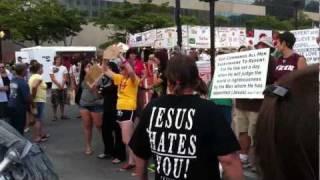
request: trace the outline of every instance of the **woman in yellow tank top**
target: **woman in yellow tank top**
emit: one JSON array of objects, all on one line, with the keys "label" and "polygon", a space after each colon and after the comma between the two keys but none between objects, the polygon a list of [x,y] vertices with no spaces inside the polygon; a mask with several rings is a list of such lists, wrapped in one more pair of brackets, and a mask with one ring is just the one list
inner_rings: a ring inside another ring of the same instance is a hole
[{"label": "woman in yellow tank top", "polygon": [[45,133],[43,126],[43,118],[46,100],[47,96],[46,95],[47,88],[46,84],[43,80],[42,76],[41,75],[43,72],[43,66],[37,62],[37,63],[32,64],[30,68],[30,71],[32,74],[28,82],[30,89],[32,97],[32,107],[33,111],[32,113],[35,119],[34,131],[33,136],[35,142],[38,143],[46,141],[48,139],[49,135]]},{"label": "woman in yellow tank top", "polygon": [[120,66],[120,74],[117,74],[111,71],[109,67],[105,66],[105,74],[113,80],[114,84],[118,86],[118,97],[117,102],[118,120],[117,120],[120,126],[122,133],[122,139],[127,148],[128,163],[122,166],[121,170],[129,170],[135,168],[135,163],[134,156],[131,150],[128,145],[129,142],[133,133],[134,128],[133,124],[134,116],[137,104],[137,98],[138,88],[140,80],[131,66],[128,61],[126,61],[124,57],[120,55],[122,62]]}]

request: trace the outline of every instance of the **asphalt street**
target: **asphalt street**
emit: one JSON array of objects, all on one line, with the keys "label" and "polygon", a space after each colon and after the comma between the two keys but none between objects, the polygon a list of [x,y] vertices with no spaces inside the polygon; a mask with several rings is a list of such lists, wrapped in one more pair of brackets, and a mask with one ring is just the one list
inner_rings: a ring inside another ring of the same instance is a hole
[{"label": "asphalt street", "polygon": [[[50,135],[49,141],[41,145],[52,161],[59,175],[61,180],[133,180],[137,178],[131,176],[131,172],[120,172],[118,168],[122,165],[113,165],[110,160],[101,160],[96,158],[97,155],[103,151],[102,140],[97,131],[94,131],[93,142],[94,154],[90,156],[84,155],[84,144],[81,120],[77,118],[79,111],[76,106],[69,106],[66,108],[67,116],[71,118],[68,120],[59,120],[55,122],[51,122],[52,116],[50,105],[48,105],[46,109],[45,127]],[[255,175],[249,172],[245,172],[246,178],[248,180],[256,180]],[[153,175],[149,174],[152,180]]]}]

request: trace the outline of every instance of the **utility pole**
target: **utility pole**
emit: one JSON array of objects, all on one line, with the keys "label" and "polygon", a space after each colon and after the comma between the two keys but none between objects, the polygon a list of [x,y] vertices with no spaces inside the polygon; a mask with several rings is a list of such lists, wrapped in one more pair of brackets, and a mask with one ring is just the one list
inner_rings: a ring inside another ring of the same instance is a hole
[{"label": "utility pole", "polygon": [[293,3],[293,5],[295,13],[295,29],[298,29],[298,12],[301,2],[299,0],[295,0]]},{"label": "utility pole", "polygon": [[178,45],[181,50],[182,46],[182,29],[181,25],[180,12],[181,9],[180,0],[176,0],[175,3],[176,3],[175,14],[175,20],[177,28],[177,47]]},{"label": "utility pole", "polygon": [[210,35],[211,39],[210,40],[211,44],[210,49],[211,49],[210,53],[211,59],[211,73],[212,77],[213,77],[215,62],[215,3],[219,0],[201,0],[199,1],[209,2],[209,6],[210,10],[209,12],[210,28]]}]

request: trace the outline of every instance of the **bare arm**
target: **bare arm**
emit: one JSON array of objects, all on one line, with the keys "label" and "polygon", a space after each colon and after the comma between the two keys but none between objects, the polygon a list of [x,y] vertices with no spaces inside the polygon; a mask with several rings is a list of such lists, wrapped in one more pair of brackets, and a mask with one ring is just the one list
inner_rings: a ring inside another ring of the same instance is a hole
[{"label": "bare arm", "polygon": [[55,78],[54,74],[50,74],[50,76],[52,83],[56,84],[58,87],[62,87],[61,86],[57,80]]},{"label": "bare arm", "polygon": [[140,158],[141,157],[136,156],[136,172],[139,179],[140,180],[148,180],[148,176],[147,169],[148,161],[145,160]]},{"label": "bare arm", "polygon": [[36,82],[35,80],[33,87],[32,85],[31,95],[33,99],[36,97],[38,87],[39,87],[42,81],[41,80],[37,80]]},{"label": "bare arm", "polygon": [[242,167],[240,160],[240,159],[237,153],[232,153],[227,155],[221,156],[219,156],[218,159],[222,166],[225,173],[225,176],[227,180],[244,180],[243,172]]},{"label": "bare arm", "polygon": [[1,88],[0,86],[0,91],[8,91],[9,89],[9,87],[7,86],[2,86]]},{"label": "bare arm", "polygon": [[108,77],[112,79],[113,79],[113,77],[115,73],[107,66],[104,68],[104,74]]},{"label": "bare arm", "polygon": [[298,65],[298,70],[303,69],[307,67],[306,59],[304,57],[300,57],[298,60],[298,64],[297,67]]},{"label": "bare arm", "polygon": [[125,64],[123,64],[125,69],[126,69],[129,75],[129,77],[134,83],[136,80],[136,75],[134,69],[132,67],[125,59],[121,54],[120,57],[121,61]]},{"label": "bare arm", "polygon": [[63,77],[63,81],[61,85],[62,87],[61,88],[63,89],[65,85],[68,81],[68,73],[65,73]]}]

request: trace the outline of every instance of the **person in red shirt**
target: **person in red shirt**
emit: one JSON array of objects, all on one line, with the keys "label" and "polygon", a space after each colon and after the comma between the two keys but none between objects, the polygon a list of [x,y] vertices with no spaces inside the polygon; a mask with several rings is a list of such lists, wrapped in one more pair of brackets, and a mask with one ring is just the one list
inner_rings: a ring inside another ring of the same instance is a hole
[{"label": "person in red shirt", "polygon": [[134,70],[136,74],[139,78],[142,78],[144,74],[144,64],[143,60],[138,57],[138,54],[136,50],[134,49],[130,49],[127,54],[128,55],[127,60],[134,68]]}]

